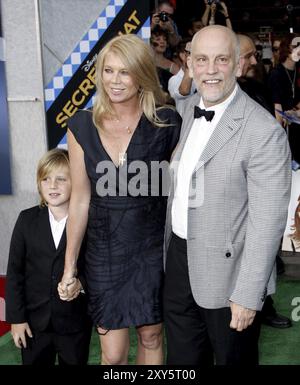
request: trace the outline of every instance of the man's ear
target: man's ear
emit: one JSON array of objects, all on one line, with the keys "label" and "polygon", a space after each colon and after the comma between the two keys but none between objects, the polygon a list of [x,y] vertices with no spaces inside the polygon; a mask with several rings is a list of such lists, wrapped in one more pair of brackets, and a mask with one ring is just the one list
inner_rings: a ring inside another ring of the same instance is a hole
[{"label": "man's ear", "polygon": [[191,56],[190,54],[187,59],[187,65],[189,70],[189,74],[190,78],[193,78],[192,62]]},{"label": "man's ear", "polygon": [[245,58],[241,56],[240,55],[239,60],[237,64],[236,73],[236,77],[241,77],[242,75],[243,69],[245,62]]}]

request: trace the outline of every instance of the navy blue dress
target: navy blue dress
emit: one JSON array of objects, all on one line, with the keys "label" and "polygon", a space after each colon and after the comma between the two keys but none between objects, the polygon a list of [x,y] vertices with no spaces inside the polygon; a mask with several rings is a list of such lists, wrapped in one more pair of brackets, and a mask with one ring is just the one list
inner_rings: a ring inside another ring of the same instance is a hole
[{"label": "navy blue dress", "polygon": [[[151,189],[151,161],[169,161],[180,135],[181,118],[173,109],[165,107],[157,110],[157,115],[168,125],[160,128],[152,125],[143,114],[127,148],[127,162],[117,169],[102,145],[97,129],[92,120],[92,112],[88,110],[79,110],[68,122],[68,126],[83,150],[86,170],[91,183],[91,200],[89,210],[87,231],[86,276],[89,298],[89,312],[95,325],[110,330],[162,322],[163,246],[164,231],[167,197],[155,186],[156,193],[149,197],[149,189]],[[144,178],[138,182],[134,178],[139,174],[128,171],[138,159],[148,164],[148,172]],[[124,194],[124,182],[128,186],[136,186],[145,192],[148,187],[148,192],[134,197],[130,189],[128,194]],[[107,164],[111,173],[106,185],[100,182],[107,172],[104,168]],[[109,185],[113,187],[108,196],[103,196],[103,188]]]}]

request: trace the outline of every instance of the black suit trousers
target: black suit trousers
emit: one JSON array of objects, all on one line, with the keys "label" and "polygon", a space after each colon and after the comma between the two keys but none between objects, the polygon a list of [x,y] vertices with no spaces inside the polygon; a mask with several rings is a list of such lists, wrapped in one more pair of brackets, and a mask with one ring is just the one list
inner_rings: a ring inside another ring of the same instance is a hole
[{"label": "black suit trousers", "polygon": [[78,365],[87,365],[89,354],[89,347],[91,335],[91,326],[87,325],[86,329],[75,333],[62,335],[55,332],[50,326],[44,331],[33,331],[33,337],[31,338],[27,336],[26,340],[27,344],[27,348],[22,348],[22,361],[23,365],[46,366],[54,366],[57,358],[59,366]]},{"label": "black suit trousers", "polygon": [[258,341],[260,330],[260,314],[257,313],[253,324],[240,333],[230,328],[231,312],[229,307],[217,309],[206,309],[198,306],[194,299],[189,282],[186,241],[172,234],[167,256],[164,295],[164,314],[167,342],[167,364],[174,365],[196,365],[200,366],[225,365],[258,365]]}]

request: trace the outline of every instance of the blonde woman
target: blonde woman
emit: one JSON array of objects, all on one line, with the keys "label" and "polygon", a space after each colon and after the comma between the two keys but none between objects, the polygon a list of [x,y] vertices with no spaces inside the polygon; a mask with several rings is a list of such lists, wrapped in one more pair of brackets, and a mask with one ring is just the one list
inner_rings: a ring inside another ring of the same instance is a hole
[{"label": "blonde woman", "polygon": [[[89,310],[100,339],[102,365],[128,364],[129,340],[129,327],[136,327],[138,337],[137,364],[163,364],[163,346],[161,296],[163,273],[163,245],[166,197],[159,193],[153,197],[150,192],[152,185],[150,168],[153,161],[169,161],[180,134],[180,117],[174,110],[164,105],[164,98],[159,85],[154,61],[149,47],[136,35],[124,35],[112,39],[99,53],[96,66],[97,74],[97,95],[93,111],[79,111],[69,120],[68,141],[73,185],[67,229],[67,248],[65,260],[65,272],[60,287],[62,295],[67,295],[67,284],[76,274],[75,264],[83,235],[87,229],[86,275],[89,294]],[[138,183],[138,171],[129,171],[138,161],[148,176]]]}]

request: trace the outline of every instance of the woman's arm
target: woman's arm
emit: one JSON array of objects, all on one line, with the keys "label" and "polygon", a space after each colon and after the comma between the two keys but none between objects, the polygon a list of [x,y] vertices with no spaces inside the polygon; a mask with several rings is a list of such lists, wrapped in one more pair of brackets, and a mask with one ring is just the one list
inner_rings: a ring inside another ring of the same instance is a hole
[{"label": "woman's arm", "polygon": [[231,29],[232,29],[232,24],[230,18],[229,19],[228,9],[225,3],[226,2],[221,1],[220,4],[222,8],[221,13],[223,13],[224,16],[226,21],[226,26]]},{"label": "woman's arm", "polygon": [[70,166],[72,185],[72,190],[69,208],[69,212],[66,229],[67,237],[67,245],[65,257],[65,261],[64,274],[62,280],[62,287],[66,288],[69,283],[73,282],[72,278],[77,274],[76,265],[82,241],[87,227],[88,213],[91,194],[91,188],[89,179],[85,168],[84,157],[84,153],[81,147],[77,142],[72,133],[68,130],[67,136],[68,142],[68,147],[70,162]]},{"label": "woman's arm", "polygon": [[216,4],[214,3],[213,2],[210,8],[211,9],[209,23],[207,24],[211,25],[214,25],[215,23],[215,18],[216,8]]},{"label": "woman's arm", "polygon": [[208,25],[209,15],[211,8],[207,1],[208,0],[204,0],[205,6],[205,10],[202,16],[201,20],[203,25],[206,26]]}]

